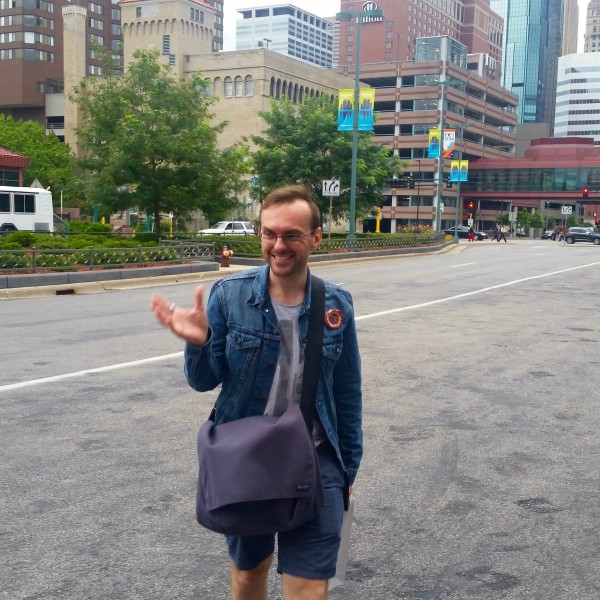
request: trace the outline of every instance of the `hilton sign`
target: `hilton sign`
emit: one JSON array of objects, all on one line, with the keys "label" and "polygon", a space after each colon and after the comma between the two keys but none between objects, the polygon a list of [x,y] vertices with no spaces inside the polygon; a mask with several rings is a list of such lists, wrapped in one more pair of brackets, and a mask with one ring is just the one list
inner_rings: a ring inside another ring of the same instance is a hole
[{"label": "hilton sign", "polygon": [[[377,3],[373,1],[367,1],[362,6],[362,12],[379,10],[378,9]],[[361,18],[361,23],[365,23],[382,22],[383,20],[383,16],[375,17],[365,16]]]}]

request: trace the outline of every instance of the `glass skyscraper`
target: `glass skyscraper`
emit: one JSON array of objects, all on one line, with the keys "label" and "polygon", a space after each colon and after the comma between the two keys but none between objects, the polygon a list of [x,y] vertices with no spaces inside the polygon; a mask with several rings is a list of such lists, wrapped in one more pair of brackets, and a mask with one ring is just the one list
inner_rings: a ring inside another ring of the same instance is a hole
[{"label": "glass skyscraper", "polygon": [[502,85],[519,96],[518,119],[520,123],[547,123],[553,126],[554,116],[558,59],[566,51],[576,51],[576,36],[573,32],[568,15],[577,10],[577,0],[491,0],[491,8],[504,18],[503,70]]}]

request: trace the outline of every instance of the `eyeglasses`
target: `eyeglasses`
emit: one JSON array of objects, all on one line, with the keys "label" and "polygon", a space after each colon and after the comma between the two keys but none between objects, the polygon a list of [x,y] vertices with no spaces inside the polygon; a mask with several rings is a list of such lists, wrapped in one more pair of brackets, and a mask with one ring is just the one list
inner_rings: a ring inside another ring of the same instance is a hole
[{"label": "eyeglasses", "polygon": [[269,244],[275,244],[278,238],[282,239],[283,243],[287,245],[300,243],[305,237],[314,233],[317,228],[304,233],[298,233],[290,232],[278,235],[270,231],[265,231],[258,233],[262,243]]}]

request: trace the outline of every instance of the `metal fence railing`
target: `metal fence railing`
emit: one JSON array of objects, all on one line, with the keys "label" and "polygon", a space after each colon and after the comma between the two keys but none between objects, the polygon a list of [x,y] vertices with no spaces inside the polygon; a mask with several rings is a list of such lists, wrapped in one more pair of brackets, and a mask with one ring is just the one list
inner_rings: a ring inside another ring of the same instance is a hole
[{"label": "metal fence railing", "polygon": [[7,272],[71,271],[104,268],[119,268],[129,266],[141,267],[163,263],[179,263],[202,260],[214,262],[215,254],[215,248],[213,243],[191,244],[182,243],[156,246],[145,246],[118,248],[93,247],[82,249],[60,249],[32,248],[20,250],[8,249],[0,249],[0,271]]}]

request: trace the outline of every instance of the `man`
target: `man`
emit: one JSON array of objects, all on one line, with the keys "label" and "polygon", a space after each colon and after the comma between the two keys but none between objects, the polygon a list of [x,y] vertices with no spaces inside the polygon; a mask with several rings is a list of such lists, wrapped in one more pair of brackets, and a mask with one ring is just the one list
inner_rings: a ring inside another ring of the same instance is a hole
[{"label": "man", "polygon": [[[310,307],[310,286],[308,257],[321,243],[320,211],[303,186],[293,186],[276,190],[269,194],[262,205],[260,233],[262,253],[268,265],[224,278],[213,285],[205,311],[201,286],[196,289],[194,309],[188,310],[177,307],[158,295],[153,296],[151,306],[161,323],[185,340],[185,372],[191,386],[198,391],[211,390],[221,383],[221,390],[216,403],[215,423],[220,423],[258,414],[279,414],[289,406],[300,401],[304,355]],[[313,437],[316,444],[325,491],[325,506],[307,523],[292,531],[278,534],[278,570],[281,574],[284,600],[326,600],[327,580],[334,575],[344,508],[344,496],[353,482],[362,457],[361,396],[360,361],[351,295],[339,287],[325,283],[325,325]],[[232,599],[237,600],[266,600],[268,595],[268,574],[275,548],[275,536],[226,536],[232,564]]]}]

